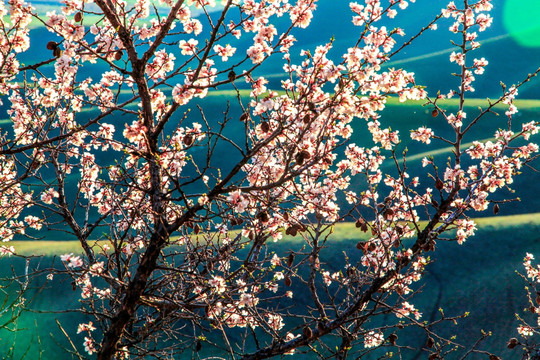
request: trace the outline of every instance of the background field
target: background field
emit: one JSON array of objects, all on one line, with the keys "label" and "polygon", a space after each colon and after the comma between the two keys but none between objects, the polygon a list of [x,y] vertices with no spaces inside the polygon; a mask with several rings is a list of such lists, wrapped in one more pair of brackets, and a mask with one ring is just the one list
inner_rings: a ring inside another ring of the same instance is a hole
[{"label": "background field", "polygon": [[[521,260],[527,251],[540,257],[540,174],[526,167],[511,187],[517,192],[504,192],[498,196],[520,197],[522,201],[501,206],[501,216],[481,218],[476,236],[460,246],[454,243],[439,243],[432,258],[436,261],[428,267],[423,287],[414,303],[428,320],[441,306],[449,316],[471,311],[471,315],[454,326],[439,329],[442,335],[459,334],[458,339],[469,345],[479,336],[482,329],[494,333],[482,346],[509,359],[518,359],[517,354],[505,348],[507,338],[517,335],[515,313],[522,313],[527,304],[522,280],[514,271],[522,269]],[[18,332],[0,331],[0,357],[19,359],[72,359],[60,346],[70,346],[58,327],[57,319],[70,335],[76,333],[77,324],[86,320],[84,316],[68,311],[78,307],[79,290],[73,291],[70,281],[59,276],[47,283],[43,276],[36,279],[26,297],[34,299],[30,308],[14,325]],[[476,91],[467,102],[465,110],[470,120],[486,103],[485,97],[495,98],[501,94],[499,80],[509,85],[518,82],[540,65],[540,48],[519,41],[523,32],[535,30],[514,28],[510,31],[503,21],[510,1],[494,0],[494,25],[480,36],[482,47],[474,56],[487,58],[490,63],[484,76],[477,76]],[[385,66],[400,67],[416,73],[417,84],[425,85],[431,96],[439,90],[444,93],[457,86],[456,78],[450,75],[457,67],[449,63],[448,57],[452,50],[447,29],[450,23],[442,21],[437,31],[430,31]],[[431,127],[439,134],[449,134],[448,126],[441,117],[433,118],[430,110],[419,103],[398,103],[396,99],[390,99],[380,121],[384,125],[400,131],[402,142],[399,149],[409,149],[409,173],[422,178],[425,170],[419,165],[423,156],[432,155],[443,162],[452,153],[445,144],[434,141],[430,146],[412,142],[407,134],[410,129],[425,125]],[[360,30],[345,21],[335,22],[348,14],[348,1],[321,0],[310,30],[297,30],[295,34],[299,41],[292,58],[298,60],[300,49],[312,49],[335,36],[334,49],[330,56],[339,63],[341,54],[353,43]],[[42,269],[61,265],[56,256],[67,253],[80,251],[76,242],[67,241],[70,237],[60,232],[49,231],[36,234],[46,241],[12,242],[20,254],[44,256],[32,260],[30,266]],[[226,102],[231,101],[230,122],[226,135],[236,140],[243,131],[237,119],[241,114],[231,87],[223,87],[213,92],[205,99],[198,102],[212,121],[222,120]],[[446,1],[417,0],[406,13],[397,17],[394,22],[385,19],[385,26],[393,27],[397,24],[406,30],[406,40],[446,5]],[[353,224],[341,224],[336,226],[326,260],[343,259],[342,251],[360,256],[354,245],[361,237]],[[516,104],[521,112],[514,118],[521,123],[540,119],[540,81],[532,81],[520,90],[520,100]],[[503,107],[497,107],[500,116],[490,115],[464,138],[465,143],[475,140],[492,138],[496,129],[507,125]],[[51,54],[44,51],[45,43],[55,37],[37,24],[31,33],[32,43],[30,51],[23,55],[23,62],[29,63],[43,60]],[[270,79],[269,88],[278,89],[283,78],[282,61],[279,56],[271,59],[258,73]],[[8,257],[0,259],[0,278],[24,271],[24,260]],[[224,170],[232,167],[238,155],[229,147],[222,145],[217,152],[225,155],[215,160]],[[364,121],[356,121],[353,141],[362,145],[372,145]],[[287,238],[271,245],[271,250],[280,253],[302,245],[296,239]],[[399,337],[399,344],[423,344],[425,340],[422,334],[413,333]],[[12,132],[9,118],[5,112],[8,101],[0,109],[0,128]],[[55,1],[34,2],[39,12],[48,11],[59,3]],[[102,68],[83,68],[81,78],[88,76],[96,78]],[[0,288],[0,303],[3,296],[13,299],[13,288]],[[193,102],[188,121],[201,121]],[[454,110],[458,107],[455,99],[440,104],[446,109]],[[82,350],[83,335],[73,335],[73,342]],[[245,49],[249,38],[231,44]],[[88,110],[81,118],[90,117],[95,110]],[[391,171],[392,163],[386,162],[385,170]],[[415,359],[416,353],[409,353],[407,359]],[[489,216],[490,210],[476,216]],[[297,306],[304,306],[300,295]],[[7,318],[5,314],[0,317],[0,324]],[[299,354],[294,359],[310,358]],[[422,186],[434,186],[427,181]],[[362,183],[352,184],[361,189]]]},{"label": "background field", "polygon": [[[441,335],[450,336],[456,334],[465,345],[471,345],[480,335],[481,330],[492,331],[493,335],[481,347],[504,355],[504,359],[518,359],[517,352],[506,349],[505,343],[509,337],[517,336],[515,313],[528,316],[524,309],[528,306],[524,289],[525,284],[515,271],[523,272],[521,263],[526,251],[540,255],[540,214],[516,215],[478,219],[479,229],[475,237],[460,246],[455,243],[438,242],[436,253],[429,254],[434,262],[428,266],[425,278],[415,288],[423,286],[413,302],[423,314],[425,321],[437,315],[438,308],[443,308],[446,315],[457,315],[470,311],[470,316],[460,321],[454,326],[445,326],[438,329]],[[30,298],[40,290],[31,307],[32,311],[24,314],[17,322],[18,332],[0,331],[0,353],[6,354],[15,344],[15,359],[20,358],[22,353],[29,348],[27,359],[36,359],[41,350],[44,359],[50,359],[53,354],[56,360],[72,359],[71,355],[61,351],[57,343],[65,347],[69,345],[56,324],[56,318],[69,334],[75,334],[78,322],[86,321],[83,315],[63,311],[77,308],[79,290],[73,291],[69,281],[58,276],[51,282],[45,283],[43,275],[32,284],[35,289],[26,296]],[[353,258],[361,255],[355,247],[357,241],[366,237],[350,223],[336,225],[322,266],[330,270],[339,270],[332,268],[332,260],[343,258],[343,251]],[[76,242],[39,242],[12,242],[20,254],[43,254],[43,258],[33,260],[32,265],[39,263],[41,268],[61,264],[55,257],[67,252],[78,252]],[[298,238],[285,237],[282,241],[270,244],[268,250],[280,253],[302,246]],[[5,274],[13,269],[18,272],[22,271],[25,262],[15,258],[4,258],[0,263],[0,272]],[[425,341],[423,333],[399,334],[399,344],[422,345]],[[293,284],[292,291],[299,295],[295,298],[296,306],[302,307],[305,300]],[[73,335],[73,341],[80,347],[84,336]],[[296,355],[296,358],[313,358],[307,355]],[[413,359],[416,353],[405,353]],[[378,319],[373,324],[386,320]]]}]

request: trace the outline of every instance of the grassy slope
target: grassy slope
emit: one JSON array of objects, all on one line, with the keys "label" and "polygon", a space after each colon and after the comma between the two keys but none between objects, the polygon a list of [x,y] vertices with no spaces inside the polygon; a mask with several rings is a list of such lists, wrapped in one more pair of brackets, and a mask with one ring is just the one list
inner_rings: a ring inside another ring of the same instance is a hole
[{"label": "grassy slope", "polygon": [[[430,310],[435,312],[439,306],[444,309],[446,314],[455,314],[461,312],[470,311],[471,315],[460,322],[456,329],[446,328],[442,333],[457,334],[469,344],[480,335],[480,330],[493,331],[493,336],[487,340],[485,345],[491,349],[501,351],[505,359],[518,358],[504,346],[509,337],[517,335],[515,313],[523,315],[530,320],[534,320],[522,309],[528,306],[524,289],[525,284],[515,271],[523,272],[522,259],[527,251],[536,255],[540,254],[540,214],[529,214],[522,216],[478,219],[478,230],[476,236],[461,246],[445,243],[439,245],[439,251],[431,257],[436,261],[428,268],[427,285],[426,290],[420,299],[420,303],[424,303],[424,312],[427,316]],[[432,300],[441,293],[443,301],[437,306]]]},{"label": "grassy slope", "polygon": [[[441,115],[435,118],[431,117],[431,109],[423,106],[421,101],[400,103],[397,98],[392,97],[388,99],[386,108],[381,114],[381,124],[395,130],[399,130],[401,142],[398,146],[398,153],[408,148],[407,161],[410,175],[426,179],[421,185],[434,187],[432,183],[425,175],[426,169],[421,167],[421,158],[430,155],[434,156],[440,166],[444,165],[448,157],[452,155],[452,148],[446,143],[436,140],[428,145],[411,140],[409,134],[410,129],[426,126],[430,127],[439,135],[446,136],[450,139],[454,138],[449,126]],[[240,115],[240,108],[237,104],[235,90],[220,90],[209,94],[205,99],[196,101],[205,110],[207,118],[222,119],[225,103],[230,100],[231,106],[228,116],[232,119],[225,130],[225,137],[242,142],[241,137],[244,132],[242,123],[236,120]],[[517,193],[512,194],[505,190],[501,191],[506,198],[520,197],[523,201],[518,205],[512,203],[501,206],[511,214],[540,212],[540,198],[526,195],[536,192],[540,181],[540,174],[524,167],[522,176],[517,176],[512,187]],[[506,115],[497,116],[489,114],[463,138],[465,148],[474,140],[487,140],[494,136],[495,129],[507,126]],[[213,165],[225,172],[232,168],[239,159],[238,151],[222,141],[218,146],[216,153],[228,155],[214,158]],[[515,103],[521,111],[516,121],[525,122],[540,119],[540,100],[519,100]],[[354,130],[351,141],[361,146],[373,146],[373,142],[367,134],[366,120],[357,119],[351,124]],[[473,119],[478,112],[478,107],[485,107],[488,102],[484,99],[467,99],[465,110],[468,115],[467,119]],[[45,240],[70,239],[63,233],[46,232],[35,235],[44,236]],[[440,101],[440,106],[449,111],[456,111],[458,103],[458,99]],[[201,122],[200,115],[193,103],[186,125],[194,121]],[[359,194],[366,186],[359,177],[353,180],[351,188]],[[98,160],[103,164],[108,164],[118,154],[110,152],[100,156]],[[384,165],[384,172],[392,173],[395,167],[392,160],[387,160]],[[67,177],[73,189],[79,176],[76,172]],[[198,161],[203,161],[204,152],[192,152]],[[249,91],[241,90],[242,99],[249,99]],[[494,109],[500,113],[504,112],[504,106],[498,106]],[[165,128],[169,134],[173,129]],[[113,122],[111,117],[107,122]],[[390,152],[384,152],[386,157]]]},{"label": "grassy slope", "polygon": [[[36,240],[34,241],[12,241],[8,244],[14,246],[18,254],[27,256],[29,255],[56,256],[68,253],[81,253],[81,248],[79,242],[74,241]],[[512,228],[531,227],[540,226],[540,213],[533,213],[529,214],[480,218],[475,220],[481,232],[487,232],[500,231]],[[330,237],[331,241],[355,241],[367,239],[369,237],[357,229],[354,223],[348,222],[335,225]],[[278,242],[277,246],[280,248],[298,241],[297,239],[288,235],[284,235],[283,239]]]},{"label": "grassy slope", "polygon": [[[439,242],[436,252],[428,254],[434,262],[427,267],[425,279],[420,283],[414,285],[416,290],[422,287],[419,293],[412,301],[423,314],[425,320],[437,315],[438,308],[443,308],[446,315],[451,316],[471,312],[468,317],[458,322],[456,326],[446,323],[437,329],[440,334],[448,337],[458,334],[458,341],[470,346],[481,336],[481,330],[492,331],[493,335],[486,340],[481,347],[501,355],[506,359],[518,359],[517,352],[509,350],[505,347],[506,340],[513,336],[517,336],[515,314],[518,313],[532,321],[536,320],[522,309],[528,306],[523,288],[525,284],[515,271],[523,272],[522,259],[527,251],[540,256],[540,213],[513,216],[502,216],[477,219],[478,229],[475,236],[460,246],[453,242]],[[330,249],[326,256],[328,263],[322,266],[332,269],[332,259],[338,259],[338,264],[343,258],[343,252],[350,256],[354,256],[356,242],[363,237],[352,223],[337,225],[328,245]],[[400,345],[413,344],[422,345],[425,340],[423,332],[414,332],[400,335]],[[413,358],[414,353],[405,353],[405,359]],[[294,240],[284,239],[293,246]],[[473,355],[472,359],[484,359]]]},{"label": "grassy slope", "polygon": [[[476,236],[460,246],[455,243],[438,242],[437,252],[428,254],[436,261],[428,266],[423,289],[412,302],[420,309],[426,320],[442,306],[446,314],[453,316],[470,310],[471,315],[454,326],[441,326],[440,332],[445,335],[459,334],[459,339],[470,345],[479,335],[481,329],[493,331],[493,336],[486,341],[485,348],[501,352],[505,359],[516,359],[512,351],[505,349],[504,343],[511,336],[516,336],[516,324],[514,314],[527,306],[523,289],[524,283],[515,273],[515,269],[522,271],[521,261],[526,252],[540,255],[540,213],[514,216],[502,216],[478,219],[478,228]],[[31,336],[40,337],[45,356],[56,347],[49,334],[61,341],[54,319],[59,317],[68,331],[73,331],[81,316],[73,314],[49,314],[29,315],[20,320],[19,326],[29,329],[16,335],[0,332],[0,352],[11,342],[12,336],[17,336],[17,344],[21,349]],[[342,262],[344,252],[353,257],[359,256],[355,245],[358,240],[367,237],[350,223],[336,225],[330,238],[323,267],[336,271],[331,261]],[[59,282],[35,298],[34,308],[63,310],[77,307],[78,292],[72,292],[68,282]],[[48,241],[31,241],[27,242],[11,242],[20,254],[42,254],[47,256],[42,262],[42,268],[52,260],[52,256],[70,252],[79,253],[80,249],[75,241],[52,242]],[[287,236],[282,240],[268,245],[268,250],[280,253],[301,246],[300,239]],[[422,344],[424,339],[422,334],[400,334],[400,344]],[[6,274],[10,261],[3,260],[2,273]],[[297,301],[302,303],[302,294],[298,293]],[[443,301],[436,302],[440,295]]]}]

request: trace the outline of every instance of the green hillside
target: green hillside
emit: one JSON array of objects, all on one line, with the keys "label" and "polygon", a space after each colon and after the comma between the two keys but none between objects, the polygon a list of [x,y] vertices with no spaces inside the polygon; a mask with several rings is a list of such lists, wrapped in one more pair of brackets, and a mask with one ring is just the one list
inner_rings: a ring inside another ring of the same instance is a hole
[{"label": "green hillside", "polygon": [[[444,166],[448,158],[452,156],[452,148],[445,142],[434,140],[428,145],[411,140],[409,130],[424,126],[432,128],[436,134],[452,139],[456,136],[442,116],[431,117],[431,108],[422,106],[425,102],[419,101],[399,102],[397,98],[390,97],[385,108],[381,113],[380,123],[385,127],[389,127],[393,130],[399,130],[401,143],[397,146],[397,152],[401,153],[404,149],[408,150],[407,157],[410,176],[420,176],[421,186],[433,186],[431,180],[425,178],[426,169],[421,166],[421,159],[427,156],[433,156],[440,167]],[[192,110],[188,116],[188,121],[201,121],[200,114],[196,109],[196,105],[200,105],[204,110],[207,118],[222,119],[225,104],[230,101],[230,111],[228,115],[232,119],[225,128],[224,135],[230,139],[241,143],[244,132],[243,124],[235,120],[241,116],[241,110],[236,101],[236,92],[232,90],[219,90],[189,106]],[[501,205],[501,214],[507,215],[540,212],[540,197],[527,195],[537,193],[540,180],[540,173],[524,166],[521,174],[515,177],[512,188],[516,193],[503,189],[491,198],[497,199],[518,197],[522,200]],[[474,140],[485,140],[494,138],[495,129],[507,127],[508,120],[504,113],[505,105],[499,105],[492,109],[500,115],[488,114],[483,120],[478,122],[463,139],[465,149]],[[240,158],[238,151],[227,142],[219,142],[215,154],[227,154],[212,159],[212,164],[223,172],[230,170]],[[521,112],[515,117],[517,122],[540,121],[540,100],[516,100],[516,105]],[[367,122],[361,119],[357,119],[351,124],[354,130],[350,141],[362,146],[373,146],[373,142],[367,131]],[[467,99],[465,110],[468,119],[473,119],[479,112],[479,107],[484,108],[488,105],[487,99]],[[47,240],[70,239],[67,233],[48,231],[33,235]],[[440,101],[439,106],[446,110],[456,112],[458,107],[458,99]],[[114,152],[97,155],[98,161],[105,165],[112,162],[118,154]],[[358,177],[353,179],[350,189],[358,193],[366,189],[362,179]],[[68,190],[74,191],[79,177],[79,173],[75,172],[67,176]],[[393,173],[395,166],[392,160],[388,159],[383,165],[383,171]],[[206,152],[193,152],[195,160],[200,163],[205,161]],[[241,91],[243,99],[249,99],[249,91]],[[492,212],[485,211],[474,216],[488,216]],[[346,202],[341,198],[340,205],[347,208]],[[386,157],[390,156],[390,152],[382,152]],[[189,191],[198,192],[193,186]],[[184,172],[189,176],[189,168]],[[532,165],[538,167],[538,161]],[[533,136],[532,141],[540,136]],[[513,128],[519,130],[520,125]]]},{"label": "green hillside", "polygon": [[[479,336],[481,330],[492,331],[493,335],[484,344],[482,348],[504,355],[504,359],[518,359],[516,352],[506,349],[505,342],[509,337],[517,335],[515,313],[522,313],[527,304],[523,288],[525,284],[514,271],[522,271],[521,262],[526,252],[540,255],[540,213],[515,216],[504,216],[478,219],[478,234],[463,244],[438,242],[437,251],[429,255],[436,261],[427,267],[427,273],[423,282],[424,286],[413,302],[423,314],[425,321],[436,314],[440,306],[448,316],[470,312],[470,316],[462,320],[455,326],[444,325],[439,331],[445,336],[458,335],[458,340],[470,345]],[[41,346],[45,360],[54,353],[57,359],[71,359],[70,355],[58,352],[57,342],[65,346],[69,345],[58,329],[55,319],[59,319],[68,333],[74,333],[78,322],[85,320],[82,315],[74,313],[43,314],[30,312],[23,315],[17,325],[21,331],[12,333],[2,330],[0,334],[0,353],[4,353],[15,342],[16,354],[20,354],[30,345],[29,354],[36,354]],[[61,311],[78,307],[78,291],[72,291],[70,283],[59,276],[51,283],[47,283],[40,293],[33,289],[36,296],[31,309]],[[365,235],[351,223],[336,225],[330,238],[322,266],[331,269],[342,261],[344,250],[350,256],[361,256],[355,246],[359,239],[365,239]],[[47,256],[39,261],[41,268],[51,266],[54,257],[69,252],[79,253],[80,249],[75,241],[52,242],[44,241],[10,242],[21,255],[43,254]],[[302,245],[299,239],[286,236],[282,241],[268,244],[268,250],[283,253],[292,248],[298,248]],[[13,266],[18,271],[22,270],[23,262],[14,258],[3,258],[0,262],[0,272],[5,276]],[[422,334],[410,333],[400,336],[398,343],[402,345],[411,344],[421,345],[425,341]],[[35,289],[40,288],[45,284],[44,279],[39,279],[33,284]],[[74,335],[72,340],[79,345],[82,341],[82,336]],[[302,295],[298,294],[297,306],[302,306]],[[37,265],[39,259],[33,259],[32,264]],[[414,353],[407,354],[413,358]]]}]

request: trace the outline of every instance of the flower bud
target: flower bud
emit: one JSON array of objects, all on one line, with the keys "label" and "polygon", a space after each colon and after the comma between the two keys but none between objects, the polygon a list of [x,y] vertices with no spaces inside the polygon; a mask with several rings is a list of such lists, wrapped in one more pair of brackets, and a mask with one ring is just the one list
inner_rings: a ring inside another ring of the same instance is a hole
[{"label": "flower bud", "polygon": [[299,153],[295,156],[295,160],[297,164],[297,165],[302,166],[304,162],[304,158],[302,157],[301,153]]},{"label": "flower bud", "polygon": [[365,233],[368,229],[368,227],[366,223],[363,219],[358,219],[355,224],[355,225],[358,229],[359,227],[361,231]]},{"label": "flower bud", "polygon": [[444,187],[444,185],[443,181],[438,178],[437,179],[435,185],[435,186],[437,190],[442,190]]},{"label": "flower bud", "polygon": [[389,220],[394,216],[394,212],[391,208],[387,208],[384,212],[384,214],[383,214],[386,219]]},{"label": "flower bud", "polygon": [[518,339],[516,338],[511,338],[507,343],[507,347],[510,349],[514,349],[519,343]]},{"label": "flower bud", "polygon": [[293,225],[293,226],[288,227],[286,230],[286,235],[290,235],[293,236],[293,237],[297,235],[298,228],[297,227]]},{"label": "flower bud", "polygon": [[262,222],[265,223],[269,221],[269,216],[267,212],[263,211],[263,212],[258,213],[256,217],[258,219]]},{"label": "flower bud", "polygon": [[54,50],[58,47],[58,43],[54,41],[49,41],[46,46],[47,49],[50,50]]},{"label": "flower bud", "polygon": [[294,261],[295,255],[291,253],[292,254],[289,254],[287,262],[287,266],[290,267],[291,267]]},{"label": "flower bud", "polygon": [[187,146],[189,146],[193,144],[193,136],[190,134],[186,134],[183,139],[183,143]]},{"label": "flower bud", "polygon": [[240,116],[239,120],[243,122],[247,121],[249,118],[249,114],[246,112],[245,112]]},{"label": "flower bud", "polygon": [[292,284],[292,280],[289,275],[286,275],[284,279],[284,282],[287,287],[290,287]]},{"label": "flower bud", "polygon": [[53,51],[53,56],[57,58],[61,56],[62,56],[62,50],[58,47],[56,47]]}]

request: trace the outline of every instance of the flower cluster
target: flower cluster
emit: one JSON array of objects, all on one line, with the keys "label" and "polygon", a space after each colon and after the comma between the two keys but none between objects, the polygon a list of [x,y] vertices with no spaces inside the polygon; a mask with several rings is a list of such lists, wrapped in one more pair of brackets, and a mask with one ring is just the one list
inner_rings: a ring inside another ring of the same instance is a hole
[{"label": "flower cluster", "polygon": [[382,333],[377,331],[369,331],[368,333],[364,335],[364,347],[367,348],[377,347],[381,345],[384,341],[384,337]]}]

